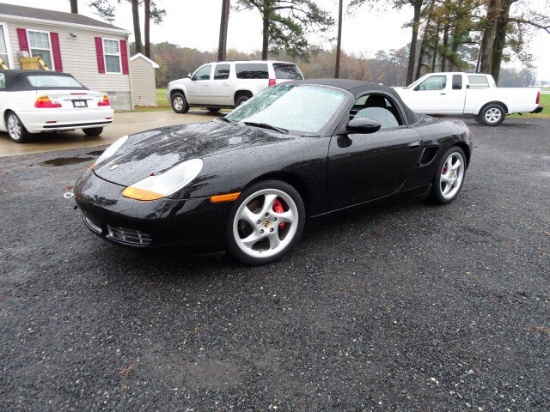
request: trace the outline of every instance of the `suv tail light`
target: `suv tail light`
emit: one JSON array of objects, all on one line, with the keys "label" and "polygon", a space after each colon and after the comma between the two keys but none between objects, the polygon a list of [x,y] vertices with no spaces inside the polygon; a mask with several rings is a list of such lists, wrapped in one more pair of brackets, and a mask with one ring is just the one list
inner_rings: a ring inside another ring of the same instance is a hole
[{"label": "suv tail light", "polygon": [[276,85],[276,79],[269,79],[268,86],[269,87]]},{"label": "suv tail light", "polygon": [[110,102],[108,96],[106,95],[104,95],[102,100],[99,101],[98,104],[99,107],[104,106],[110,106]]},{"label": "suv tail light", "polygon": [[537,94],[536,101],[537,106],[539,104],[541,92],[539,91]]},{"label": "suv tail light", "polygon": [[42,97],[38,97],[34,104],[35,108],[59,108],[63,106],[61,104],[56,102],[56,103],[52,102],[48,96],[40,96]]}]

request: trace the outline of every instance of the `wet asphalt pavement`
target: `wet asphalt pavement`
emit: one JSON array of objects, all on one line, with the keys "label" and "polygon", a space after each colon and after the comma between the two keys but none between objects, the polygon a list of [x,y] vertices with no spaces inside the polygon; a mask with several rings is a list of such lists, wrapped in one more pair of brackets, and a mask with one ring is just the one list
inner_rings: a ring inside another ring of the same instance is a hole
[{"label": "wet asphalt pavement", "polygon": [[488,411],[544,411],[550,402],[550,119],[509,119],[494,129],[468,122],[474,132],[475,152],[459,199],[447,206],[433,206],[417,200],[360,209],[309,224],[299,246],[281,262],[249,269],[224,258],[187,257],[175,251],[137,251],[106,243],[86,230],[73,201],[62,196],[103,148],[89,148],[0,158],[0,411],[371,411],[428,411],[459,410]]}]

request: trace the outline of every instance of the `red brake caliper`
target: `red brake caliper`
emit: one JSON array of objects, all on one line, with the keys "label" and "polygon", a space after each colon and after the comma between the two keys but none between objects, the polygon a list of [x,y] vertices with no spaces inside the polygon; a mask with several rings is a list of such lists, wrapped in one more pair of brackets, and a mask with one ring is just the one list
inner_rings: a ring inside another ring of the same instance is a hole
[{"label": "red brake caliper", "polygon": [[[284,211],[283,205],[279,199],[276,199],[273,204],[273,211],[276,213],[283,213]],[[279,224],[279,228],[280,230],[284,229],[285,225],[285,223],[283,222]]]}]

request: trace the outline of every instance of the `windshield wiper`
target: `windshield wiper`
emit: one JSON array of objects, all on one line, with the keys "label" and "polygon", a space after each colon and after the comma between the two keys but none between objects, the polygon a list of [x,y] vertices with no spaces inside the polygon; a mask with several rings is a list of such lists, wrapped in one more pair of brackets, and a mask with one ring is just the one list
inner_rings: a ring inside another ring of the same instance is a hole
[{"label": "windshield wiper", "polygon": [[263,128],[273,130],[283,134],[288,134],[289,132],[287,129],[281,128],[268,124],[264,123],[261,123],[249,122],[246,121],[242,123],[246,124],[245,125]]}]

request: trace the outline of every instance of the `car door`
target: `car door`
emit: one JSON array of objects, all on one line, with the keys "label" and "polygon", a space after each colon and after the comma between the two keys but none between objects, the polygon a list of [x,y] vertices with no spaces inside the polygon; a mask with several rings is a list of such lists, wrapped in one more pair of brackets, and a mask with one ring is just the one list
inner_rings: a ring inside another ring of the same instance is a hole
[{"label": "car door", "polygon": [[228,63],[219,63],[215,65],[213,80],[211,80],[210,93],[211,96],[210,103],[214,105],[233,105],[234,103],[230,91],[230,83],[229,79],[231,74],[231,65]]},{"label": "car door", "polygon": [[407,94],[402,96],[406,104],[414,111],[421,113],[433,114],[440,113],[446,113],[448,104],[447,101],[447,74],[435,74],[428,77]]},{"label": "car door", "polygon": [[391,128],[383,129],[371,134],[343,134],[334,136],[330,143],[328,157],[328,175],[327,210],[336,210],[387,196],[397,191],[404,183],[417,163],[421,152],[422,140],[419,134],[413,129],[407,126],[399,126]]},{"label": "car door", "polygon": [[466,86],[463,80],[463,75],[459,73],[451,74],[451,85],[444,90],[445,112],[447,114],[463,114],[466,97]]},{"label": "car door", "polygon": [[208,64],[202,66],[198,69],[193,74],[187,88],[187,99],[190,104],[208,104],[210,100],[211,74],[213,65]]}]

